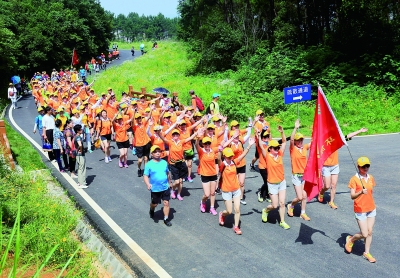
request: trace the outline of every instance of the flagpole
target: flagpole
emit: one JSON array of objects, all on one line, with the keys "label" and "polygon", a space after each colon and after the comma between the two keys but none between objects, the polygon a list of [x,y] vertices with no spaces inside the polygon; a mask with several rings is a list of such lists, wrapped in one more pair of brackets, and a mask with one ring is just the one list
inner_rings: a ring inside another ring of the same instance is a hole
[{"label": "flagpole", "polygon": [[73,63],[73,58],[75,50],[75,49],[74,47],[71,60],[71,64],[70,69],[72,69]]}]

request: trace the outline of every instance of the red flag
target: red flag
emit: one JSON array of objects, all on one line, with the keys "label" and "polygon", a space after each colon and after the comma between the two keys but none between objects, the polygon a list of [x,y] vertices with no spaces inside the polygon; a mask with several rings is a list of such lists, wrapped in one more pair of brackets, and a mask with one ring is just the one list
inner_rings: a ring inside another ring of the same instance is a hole
[{"label": "red flag", "polygon": [[307,193],[308,201],[314,198],[319,192],[323,186],[321,173],[322,167],[327,158],[345,144],[347,144],[336,119],[320,86],[318,88],[318,97],[316,105],[313,127],[311,147],[310,148],[310,152],[303,178],[305,180],[305,184],[304,188]]},{"label": "red flag", "polygon": [[72,65],[76,65],[79,64],[79,61],[77,53],[74,47],[72,58]]}]

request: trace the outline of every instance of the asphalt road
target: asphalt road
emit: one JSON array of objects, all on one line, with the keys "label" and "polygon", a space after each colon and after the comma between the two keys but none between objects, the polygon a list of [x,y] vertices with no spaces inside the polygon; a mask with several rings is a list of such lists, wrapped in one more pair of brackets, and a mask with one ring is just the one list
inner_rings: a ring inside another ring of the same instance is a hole
[{"label": "asphalt road", "polygon": [[[370,173],[375,177],[377,185],[374,195],[377,206],[377,215],[371,252],[378,261],[373,265],[362,258],[363,242],[357,242],[354,246],[352,255],[344,252],[345,237],[358,230],[353,211],[353,205],[347,186],[349,180],[356,172],[346,146],[340,150],[340,173],[337,194],[335,202],[340,209],[334,211],[326,204],[321,204],[313,200],[307,205],[307,214],[311,217],[311,221],[307,222],[299,218],[300,208],[295,207],[295,218],[284,218],[291,227],[288,231],[279,227],[278,213],[270,213],[268,224],[261,221],[261,210],[268,204],[257,202],[256,193],[262,181],[258,173],[247,171],[246,184],[246,197],[247,205],[241,205],[241,228],[243,235],[238,236],[232,230],[233,216],[226,218],[224,227],[218,226],[218,218],[208,213],[200,213],[199,208],[202,192],[200,178],[196,177],[193,183],[184,183],[183,201],[171,200],[171,211],[172,227],[167,227],[163,224],[161,206],[157,207],[154,220],[148,216],[150,194],[142,179],[137,177],[136,157],[129,153],[129,169],[120,169],[117,162],[118,152],[115,143],[112,143],[111,157],[115,160],[108,164],[104,163],[103,153],[99,150],[87,155],[87,180],[90,187],[85,190],[117,224],[159,264],[173,277],[204,277],[208,276],[231,277],[264,277],[273,275],[275,277],[399,277],[398,259],[400,255],[399,246],[400,211],[397,204],[399,193],[399,159],[398,134],[391,135],[356,137],[349,143],[349,148],[354,159],[366,155],[371,159]],[[87,212],[92,220],[98,219],[97,227],[102,234],[130,265],[134,265],[145,276],[150,277],[155,275],[96,215],[94,211],[88,209]],[[39,135],[32,133],[36,111],[33,98],[27,95],[17,103],[21,108],[13,111],[13,118],[21,128],[40,143]],[[285,155],[285,177],[288,184],[286,201],[290,201],[295,196],[291,181],[289,155],[288,149]],[[220,194],[217,198],[217,211],[223,210],[224,205]],[[249,154],[247,161],[252,160]],[[329,199],[326,193],[325,200]]]}]

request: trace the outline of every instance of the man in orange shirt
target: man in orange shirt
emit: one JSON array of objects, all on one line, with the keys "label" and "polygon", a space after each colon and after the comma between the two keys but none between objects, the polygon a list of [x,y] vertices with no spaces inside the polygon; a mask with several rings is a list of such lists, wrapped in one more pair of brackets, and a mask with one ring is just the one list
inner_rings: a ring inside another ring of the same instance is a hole
[{"label": "man in orange shirt", "polygon": [[134,144],[136,150],[136,154],[138,158],[138,178],[143,176],[142,162],[144,167],[149,158],[151,145],[149,136],[147,135],[146,128],[147,123],[148,119],[143,117],[139,112],[135,112],[132,127],[135,135]]},{"label": "man in orange shirt", "polygon": [[[264,112],[260,109],[256,111],[256,116],[253,123],[254,129],[257,132],[268,131],[269,135],[270,133],[270,123],[265,120],[264,119]],[[255,155],[251,162],[250,166],[250,170],[253,171],[255,171],[254,165],[259,158],[259,154],[256,149]]]}]

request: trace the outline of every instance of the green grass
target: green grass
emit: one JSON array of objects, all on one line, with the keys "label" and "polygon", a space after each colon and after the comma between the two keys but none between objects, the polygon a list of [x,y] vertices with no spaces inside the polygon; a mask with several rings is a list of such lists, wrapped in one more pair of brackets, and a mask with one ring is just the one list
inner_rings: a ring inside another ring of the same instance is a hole
[{"label": "green grass", "polygon": [[25,171],[29,171],[41,169],[45,169],[46,168],[43,162],[41,157],[38,153],[36,149],[32,146],[28,140],[15,130],[5,121],[6,125],[7,138],[8,138],[12,153],[14,158],[18,164]]}]

